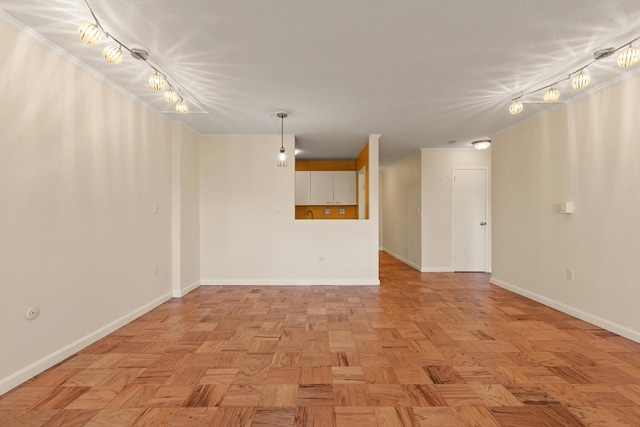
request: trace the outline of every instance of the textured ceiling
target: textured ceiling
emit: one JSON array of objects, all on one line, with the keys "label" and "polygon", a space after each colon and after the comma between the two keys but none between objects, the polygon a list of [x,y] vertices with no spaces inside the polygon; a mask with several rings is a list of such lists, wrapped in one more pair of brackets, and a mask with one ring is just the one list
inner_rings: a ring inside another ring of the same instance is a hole
[{"label": "textured ceiling", "polygon": [[[191,113],[183,117],[171,112],[158,93],[148,87],[149,68],[127,56],[122,64],[113,67],[101,58],[103,44],[91,48],[78,40],[75,32],[78,25],[92,18],[83,0],[0,0],[1,19],[10,25],[29,27],[143,102],[201,134],[280,134],[278,109],[290,112],[284,124],[286,134],[295,134],[301,158],[355,158],[370,134],[381,134],[380,161],[383,169],[422,147],[469,147],[469,141],[488,136],[551,107],[541,103],[525,104],[525,112],[515,117],[507,111],[511,99],[518,94],[555,81],[590,61],[594,50],[620,45],[640,35],[640,2],[636,0],[433,0],[411,1],[372,0],[312,1],[286,0],[88,0],[104,27],[130,47],[143,47],[151,53],[150,61],[165,71],[184,93]],[[592,90],[627,73],[639,72],[618,68],[613,56],[588,67],[592,78]],[[566,82],[560,84],[561,102],[579,95]],[[528,96],[524,100],[539,101],[540,94]]]}]

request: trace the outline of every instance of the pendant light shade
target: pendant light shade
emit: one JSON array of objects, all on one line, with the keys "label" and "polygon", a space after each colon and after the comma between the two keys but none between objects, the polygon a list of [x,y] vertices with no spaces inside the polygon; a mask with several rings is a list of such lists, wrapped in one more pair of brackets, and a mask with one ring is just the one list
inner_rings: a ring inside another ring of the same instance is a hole
[{"label": "pendant light shade", "polygon": [[285,118],[289,115],[285,112],[278,112],[277,115],[281,120],[281,145],[278,156],[277,166],[280,167],[287,167],[287,158],[285,150],[283,143],[283,124],[284,118]]},{"label": "pendant light shade", "polygon": [[488,149],[491,145],[491,140],[489,139],[483,139],[481,140],[474,141],[470,144],[472,144],[472,146],[478,150],[483,150]]},{"label": "pendant light shade", "polygon": [[80,39],[85,43],[91,46],[93,46],[99,43],[102,37],[102,33],[98,26],[92,23],[87,22],[80,25],[77,30],[77,33]]},{"label": "pendant light shade", "polygon": [[552,87],[549,87],[545,92],[543,96],[543,99],[545,103],[553,103],[557,102],[560,96],[560,94],[559,90]]},{"label": "pendant light shade", "polygon": [[106,61],[110,63],[115,65],[121,63],[123,59],[123,53],[120,46],[110,45],[104,48],[103,52],[103,56]]},{"label": "pendant light shade", "polygon": [[185,101],[184,100],[180,100],[176,105],[175,110],[180,114],[187,114],[188,110],[188,107]]},{"label": "pendant light shade", "polygon": [[177,103],[178,99],[178,95],[176,91],[172,88],[168,88],[164,93],[164,101],[170,104],[174,104]]},{"label": "pendant light shade", "polygon": [[617,59],[617,64],[623,68],[627,68],[632,66],[637,63],[640,59],[640,49],[632,47],[630,44],[629,47],[620,53]]},{"label": "pendant light shade", "polygon": [[589,86],[590,82],[590,78],[588,74],[586,74],[582,69],[581,71],[574,75],[571,81],[571,85],[574,89],[579,90],[585,89],[585,88]]},{"label": "pendant light shade", "polygon": [[517,100],[513,100],[509,108],[509,112],[513,115],[515,115],[520,114],[523,110],[523,106],[522,102],[516,99]]},{"label": "pendant light shade", "polygon": [[151,75],[149,79],[149,83],[152,89],[159,91],[163,89],[165,82],[165,80],[163,76],[157,72],[155,72],[155,73]]}]

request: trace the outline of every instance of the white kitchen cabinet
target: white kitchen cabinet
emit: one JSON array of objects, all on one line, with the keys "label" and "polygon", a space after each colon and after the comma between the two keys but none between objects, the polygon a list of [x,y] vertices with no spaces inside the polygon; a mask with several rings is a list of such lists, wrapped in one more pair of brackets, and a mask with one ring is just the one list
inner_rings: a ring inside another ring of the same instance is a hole
[{"label": "white kitchen cabinet", "polygon": [[295,205],[300,206],[306,206],[311,205],[310,192],[310,171],[295,171]]},{"label": "white kitchen cabinet", "polygon": [[333,171],[333,200],[335,205],[356,205],[356,171]]},{"label": "white kitchen cabinet", "polygon": [[311,194],[310,197],[311,205],[334,205],[333,188],[333,176],[334,172],[328,171],[312,171],[310,174],[310,190]]}]

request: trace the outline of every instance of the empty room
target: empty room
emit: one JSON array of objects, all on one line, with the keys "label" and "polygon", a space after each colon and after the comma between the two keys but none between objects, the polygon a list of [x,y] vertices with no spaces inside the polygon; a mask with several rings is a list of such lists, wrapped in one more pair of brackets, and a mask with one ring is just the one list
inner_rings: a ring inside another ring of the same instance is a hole
[{"label": "empty room", "polygon": [[640,7],[637,0],[314,0],[45,0],[0,0],[0,426],[276,426],[304,427],[639,426],[640,420]]}]

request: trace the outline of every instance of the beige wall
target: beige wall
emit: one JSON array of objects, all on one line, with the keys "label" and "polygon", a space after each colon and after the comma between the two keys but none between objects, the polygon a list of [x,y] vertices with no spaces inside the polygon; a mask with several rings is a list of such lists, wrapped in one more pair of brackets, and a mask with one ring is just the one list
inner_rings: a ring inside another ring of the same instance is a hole
[{"label": "beige wall", "polygon": [[383,172],[382,189],[383,222],[382,233],[384,237],[383,246],[384,251],[420,271],[421,265],[421,156],[419,152]]},{"label": "beige wall", "polygon": [[[280,137],[202,137],[200,147],[201,280],[205,284],[378,284],[378,141],[370,139],[370,220],[325,220],[303,221],[294,219],[294,161],[290,159],[288,168],[276,167],[276,156],[280,143]],[[287,153],[293,153],[294,137],[285,137],[284,143]]]},{"label": "beige wall", "polygon": [[[422,223],[422,271],[442,272],[453,271],[453,170],[457,168],[486,168],[489,187],[491,182],[491,150],[435,150],[421,149]],[[487,221],[488,225],[487,236],[488,240],[487,265],[491,267],[491,213],[489,209]],[[490,190],[487,199],[491,200]]]},{"label": "beige wall", "polygon": [[180,297],[197,287],[200,282],[200,262],[199,253],[200,249],[199,204],[199,137],[180,126],[174,125],[173,129],[172,150],[172,197],[173,245],[172,249],[173,269],[173,297]]},{"label": "beige wall", "polygon": [[[0,24],[0,94],[0,266],[0,393],[4,392],[161,303],[171,296],[172,252],[172,140],[175,126],[28,39]],[[198,250],[194,227],[184,227],[189,242],[183,250],[191,258]],[[188,133],[182,136],[190,147],[185,149],[185,162],[191,164],[198,145]],[[194,196],[189,193],[183,203],[186,218],[193,218]],[[32,306],[40,307],[40,316],[32,321],[25,320],[25,311]],[[189,265],[184,268],[186,282],[192,281],[198,266]],[[193,172],[185,171],[185,193],[192,191]],[[159,266],[157,277],[152,274],[153,263]],[[159,214],[151,213],[154,202],[158,204]]]},{"label": "beige wall", "polygon": [[[640,110],[639,105],[640,75],[636,73],[620,82],[493,137],[493,275],[492,282],[640,342]],[[574,202],[575,214],[560,214],[560,204],[566,201]],[[574,270],[574,281],[566,280],[567,269]]]}]

